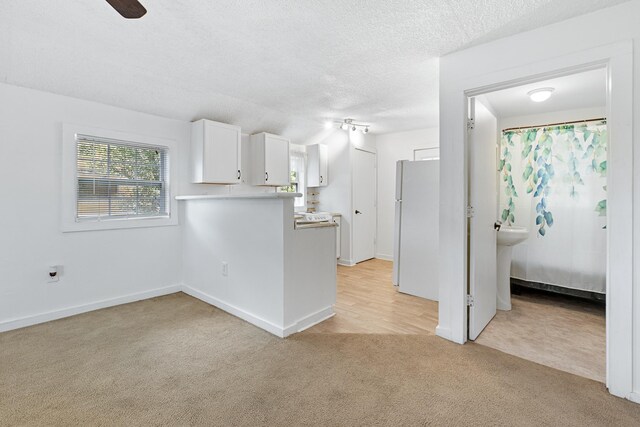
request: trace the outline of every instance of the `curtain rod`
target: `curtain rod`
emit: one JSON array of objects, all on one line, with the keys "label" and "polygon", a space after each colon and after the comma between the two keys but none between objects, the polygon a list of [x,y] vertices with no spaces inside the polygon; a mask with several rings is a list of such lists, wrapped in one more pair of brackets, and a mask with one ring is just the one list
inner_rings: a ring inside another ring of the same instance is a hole
[{"label": "curtain rod", "polygon": [[602,121],[606,122],[607,118],[593,118],[595,119],[590,119],[570,121],[565,122],[548,124],[542,125],[530,126],[516,127],[504,129],[501,131],[503,132],[526,129],[541,128],[551,127],[565,125],[569,124],[584,123],[591,122]]}]

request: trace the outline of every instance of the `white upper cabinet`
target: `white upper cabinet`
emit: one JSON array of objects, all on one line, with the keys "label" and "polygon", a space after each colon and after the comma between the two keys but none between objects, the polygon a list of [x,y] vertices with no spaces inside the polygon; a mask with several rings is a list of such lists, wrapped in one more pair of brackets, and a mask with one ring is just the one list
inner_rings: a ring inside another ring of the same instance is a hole
[{"label": "white upper cabinet", "polygon": [[191,134],[191,154],[192,182],[197,183],[228,184],[237,184],[241,182],[241,127],[202,119],[192,123]]},{"label": "white upper cabinet", "polygon": [[307,173],[307,177],[308,187],[320,187],[327,186],[328,182],[328,146],[321,144],[317,144],[313,145],[307,146],[307,156],[308,160]]},{"label": "white upper cabinet", "polygon": [[252,181],[253,185],[272,186],[285,186],[290,184],[290,173],[289,140],[279,136],[266,133],[259,133],[251,136],[251,143]]}]

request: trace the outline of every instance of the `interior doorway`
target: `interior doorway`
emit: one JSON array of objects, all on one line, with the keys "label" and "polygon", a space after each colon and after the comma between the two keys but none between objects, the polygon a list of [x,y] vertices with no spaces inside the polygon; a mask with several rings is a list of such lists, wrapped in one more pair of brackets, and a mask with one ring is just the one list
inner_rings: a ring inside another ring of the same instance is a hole
[{"label": "interior doorway", "polygon": [[377,218],[376,195],[376,154],[371,152],[360,149],[354,149],[353,161],[353,261],[357,263],[374,258],[375,254],[376,224]]},{"label": "interior doorway", "polygon": [[468,284],[469,288],[468,339],[546,365],[604,382],[606,377],[606,354],[605,305],[607,290],[607,154],[608,150],[607,113],[607,69],[599,68],[484,93],[469,98],[468,149]]}]

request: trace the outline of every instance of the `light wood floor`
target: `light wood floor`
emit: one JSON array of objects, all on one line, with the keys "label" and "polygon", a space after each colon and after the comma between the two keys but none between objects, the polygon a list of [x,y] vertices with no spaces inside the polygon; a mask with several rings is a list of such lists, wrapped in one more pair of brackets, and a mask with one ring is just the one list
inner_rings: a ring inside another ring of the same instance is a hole
[{"label": "light wood floor", "polygon": [[438,303],[401,293],[391,284],[392,262],[375,259],[350,267],[338,266],[337,302],[335,309],[337,315],[307,330],[312,333],[362,333],[395,334],[434,334],[438,321]]},{"label": "light wood floor", "polygon": [[523,291],[522,295],[512,295],[512,311],[499,311],[478,338],[477,343],[544,365],[602,382],[605,382],[605,356],[606,350],[605,311],[604,306],[591,302],[560,296]]},{"label": "light wood floor", "polygon": [[[512,297],[513,310],[509,312],[500,311],[478,338],[476,343],[544,365],[603,382],[605,377],[605,319],[603,307],[587,302],[539,294],[524,293]],[[399,293],[391,282],[392,262],[374,259],[351,267],[338,266],[338,279],[336,313],[334,317],[309,329],[305,333],[425,334],[433,335],[438,322],[438,303]]]}]

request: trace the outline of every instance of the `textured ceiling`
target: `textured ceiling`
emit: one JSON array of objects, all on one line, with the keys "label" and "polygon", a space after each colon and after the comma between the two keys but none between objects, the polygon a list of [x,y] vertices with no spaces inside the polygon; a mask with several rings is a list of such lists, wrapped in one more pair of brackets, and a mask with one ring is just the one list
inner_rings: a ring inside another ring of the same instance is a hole
[{"label": "textured ceiling", "polygon": [[624,0],[446,0],[424,1],[388,0],[211,0],[141,0],[149,11],[141,20],[125,21],[104,0],[1,0],[0,5],[0,81],[183,120],[208,118],[241,125],[244,132],[269,131],[291,137],[296,142],[304,142],[322,128],[323,120],[350,117],[372,124],[372,132],[381,133],[438,125],[438,56],[478,43],[549,24],[618,3]]},{"label": "textured ceiling", "polygon": [[[538,82],[490,93],[483,96],[499,117],[509,117],[538,114],[559,111],[606,106],[606,71],[604,68]],[[531,90],[547,87],[555,88],[553,94],[548,100],[540,103],[532,102],[527,94]]]}]

